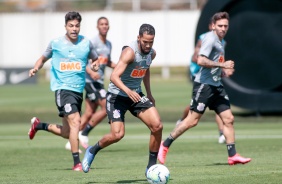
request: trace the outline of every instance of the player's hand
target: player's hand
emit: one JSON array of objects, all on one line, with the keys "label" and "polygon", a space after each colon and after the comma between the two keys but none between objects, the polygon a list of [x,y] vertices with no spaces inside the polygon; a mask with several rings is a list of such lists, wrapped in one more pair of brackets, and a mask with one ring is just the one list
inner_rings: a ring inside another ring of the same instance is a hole
[{"label": "player's hand", "polygon": [[130,91],[126,92],[129,98],[135,103],[139,102],[141,99],[141,97],[136,91],[132,90],[128,90]]},{"label": "player's hand", "polygon": [[100,76],[98,72],[91,72],[90,77],[95,80],[101,79],[100,78]]},{"label": "player's hand", "polygon": [[38,71],[38,69],[34,68],[32,69],[30,69],[29,73],[29,77],[33,77]]},{"label": "player's hand", "polygon": [[232,69],[234,68],[234,61],[230,60],[229,60],[225,62],[224,63],[223,68]]},{"label": "player's hand", "polygon": [[99,70],[100,64],[99,66],[99,61],[97,60],[91,63],[91,70],[92,70],[96,72]]},{"label": "player's hand", "polygon": [[232,74],[233,76],[233,74],[235,71],[234,67],[233,69],[229,69],[223,68],[222,71],[222,76],[225,77],[230,77]]}]

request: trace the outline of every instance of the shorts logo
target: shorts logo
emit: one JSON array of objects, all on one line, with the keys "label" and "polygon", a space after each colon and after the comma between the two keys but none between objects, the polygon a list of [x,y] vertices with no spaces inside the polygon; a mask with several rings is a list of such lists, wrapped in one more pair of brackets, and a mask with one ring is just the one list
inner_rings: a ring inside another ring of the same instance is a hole
[{"label": "shorts logo", "polygon": [[191,99],[190,106],[194,105],[193,104],[193,99]]},{"label": "shorts logo", "polygon": [[131,73],[131,77],[136,78],[141,78],[145,76],[146,72],[147,69],[134,69]]},{"label": "shorts logo", "polygon": [[120,118],[120,111],[116,109],[116,110],[113,111],[113,117],[116,118]]},{"label": "shorts logo", "polygon": [[66,103],[64,107],[65,111],[66,112],[68,113],[71,112],[72,108],[71,109],[71,104],[67,103],[67,105]]},{"label": "shorts logo", "polygon": [[226,95],[223,97],[227,100],[229,100],[229,99],[228,95]]},{"label": "shorts logo", "polygon": [[102,98],[106,97],[106,93],[107,93],[105,89],[101,89],[99,92]]},{"label": "shorts logo", "polygon": [[60,71],[81,71],[81,63],[79,62],[60,62]]},{"label": "shorts logo", "polygon": [[197,110],[202,111],[204,110],[205,106],[205,104],[203,103],[199,103],[197,107]]},{"label": "shorts logo", "polygon": [[92,94],[88,94],[87,97],[91,100],[95,100],[96,98],[96,97],[95,93],[90,93]]}]

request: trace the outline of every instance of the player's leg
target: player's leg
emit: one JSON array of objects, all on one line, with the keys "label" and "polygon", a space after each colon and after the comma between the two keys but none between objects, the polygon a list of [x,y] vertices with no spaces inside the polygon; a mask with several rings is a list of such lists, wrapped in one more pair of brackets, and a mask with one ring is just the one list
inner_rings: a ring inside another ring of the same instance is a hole
[{"label": "player's leg", "polygon": [[117,142],[123,138],[125,133],[124,120],[124,116],[127,110],[130,106],[131,105],[131,101],[129,98],[123,97],[109,93],[108,92],[107,109],[107,113],[110,125],[111,128],[110,133],[106,134],[93,146],[89,146],[86,150],[85,155],[82,162],[82,169],[86,174],[89,170],[91,165],[94,159],[96,154],[102,149],[112,144]]},{"label": "player's leg", "polygon": [[187,117],[177,126],[174,129],[170,134],[165,140],[161,142],[161,144],[158,155],[158,159],[161,164],[164,164],[166,159],[166,156],[168,152],[169,148],[173,142],[174,141],[186,131],[191,128],[197,125],[202,115],[202,114],[190,110]]},{"label": "player's leg", "polygon": [[215,120],[217,124],[219,133],[218,143],[222,144],[225,143],[225,138],[223,132],[223,125],[224,127],[223,122],[218,114],[215,115]]},{"label": "player's leg", "polygon": [[252,158],[246,158],[242,157],[238,154],[237,153],[235,146],[235,138],[234,121],[234,117],[230,108],[230,104],[228,98],[226,98],[227,94],[226,96],[225,90],[222,90],[220,97],[216,100],[215,105],[217,114],[219,115],[224,124],[223,127],[223,132],[226,139],[226,143],[228,154],[228,162],[231,166],[232,165],[240,163],[244,164],[250,162]]},{"label": "player's leg", "polygon": [[92,115],[87,125],[83,130],[81,134],[83,136],[88,136],[88,135],[93,128],[98,124],[105,118],[107,114],[106,113],[106,93],[105,89],[101,88],[96,92],[95,93],[96,98],[95,105],[96,105],[95,109],[97,109],[100,105],[100,109],[93,114]]},{"label": "player's leg", "polygon": [[190,110],[190,105],[186,106],[182,114],[182,117],[181,118],[177,120],[176,125],[177,126],[182,120],[186,118]]},{"label": "player's leg", "polygon": [[151,131],[149,145],[149,159],[147,167],[147,170],[149,167],[157,163],[157,157],[161,141],[162,137],[162,132],[163,126],[161,120],[161,119],[157,110],[155,107],[151,107],[147,109],[138,113],[138,118],[142,120],[150,130]]}]

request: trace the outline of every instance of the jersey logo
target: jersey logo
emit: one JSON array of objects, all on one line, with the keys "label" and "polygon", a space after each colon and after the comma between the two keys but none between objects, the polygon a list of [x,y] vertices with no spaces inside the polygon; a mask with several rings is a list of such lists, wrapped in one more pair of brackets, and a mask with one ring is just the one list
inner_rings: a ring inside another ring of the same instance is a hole
[{"label": "jersey logo", "polygon": [[108,62],[108,58],[107,57],[99,56],[98,58],[99,64],[107,64]]},{"label": "jersey logo", "polygon": [[146,72],[147,69],[133,69],[130,76],[134,78],[141,78],[145,76]]},{"label": "jersey logo", "polygon": [[79,62],[60,62],[60,71],[81,71],[81,63]]},{"label": "jersey logo", "polygon": [[225,61],[224,56],[222,55],[220,55],[218,61],[220,63],[226,62]]}]

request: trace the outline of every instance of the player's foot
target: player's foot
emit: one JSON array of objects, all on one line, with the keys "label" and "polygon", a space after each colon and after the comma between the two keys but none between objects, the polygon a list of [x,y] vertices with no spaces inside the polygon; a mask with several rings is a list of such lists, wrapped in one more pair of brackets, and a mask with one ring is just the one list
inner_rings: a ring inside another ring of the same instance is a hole
[{"label": "player's foot", "polygon": [[36,127],[40,122],[40,121],[37,117],[33,117],[31,120],[31,127],[28,133],[30,139],[32,140],[34,137],[36,133],[37,132]]},{"label": "player's foot", "polygon": [[225,137],[226,136],[223,135],[219,136],[218,141],[219,144],[222,144],[226,142]]},{"label": "player's foot", "polygon": [[238,154],[233,155],[235,156],[229,157],[228,158],[228,164],[230,165],[241,164],[245,164],[251,161],[251,158],[245,158],[241,156],[237,153]]},{"label": "player's foot", "polygon": [[177,126],[182,122],[181,119],[178,119],[176,122],[176,126]]},{"label": "player's foot", "polygon": [[82,133],[80,130],[79,135],[79,139],[80,143],[82,146],[83,147],[86,149],[90,146],[88,144],[89,140],[88,136],[86,136],[82,135]]},{"label": "player's foot", "polygon": [[[69,141],[68,141],[65,146],[66,151],[67,150],[70,150],[71,152],[71,145]],[[79,153],[83,153],[82,152],[79,148]]]},{"label": "player's foot", "polygon": [[82,171],[82,164],[80,163],[76,164],[72,169],[72,170],[77,171]]},{"label": "player's foot", "polygon": [[147,174],[148,168],[146,166],[145,172],[145,176],[147,179]]},{"label": "player's foot", "polygon": [[95,157],[95,155],[91,153],[90,154],[90,149],[94,146],[90,146],[86,149],[84,157],[82,161],[82,168],[85,173],[87,173],[89,171],[91,164]]},{"label": "player's foot", "polygon": [[166,156],[169,149],[168,147],[163,146],[163,142],[162,140],[159,150],[158,155],[158,159],[161,164],[164,164],[165,162]]}]

